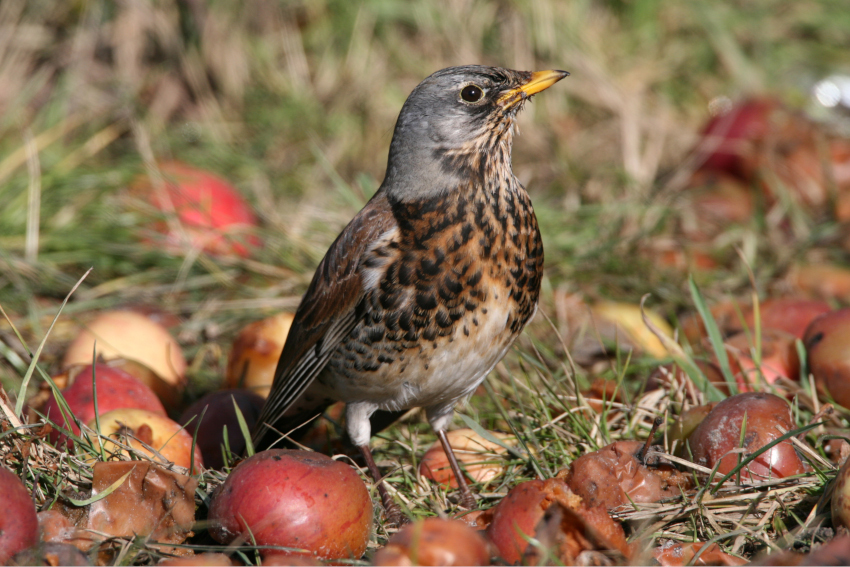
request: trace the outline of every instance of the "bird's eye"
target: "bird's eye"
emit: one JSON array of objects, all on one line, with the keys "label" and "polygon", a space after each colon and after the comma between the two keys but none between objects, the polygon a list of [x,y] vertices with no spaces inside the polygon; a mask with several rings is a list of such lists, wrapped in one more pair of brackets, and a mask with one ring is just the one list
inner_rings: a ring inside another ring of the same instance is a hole
[{"label": "bird's eye", "polygon": [[464,87],[461,91],[460,95],[462,100],[470,103],[474,103],[480,101],[484,95],[484,92],[482,88],[473,84],[471,84]]}]

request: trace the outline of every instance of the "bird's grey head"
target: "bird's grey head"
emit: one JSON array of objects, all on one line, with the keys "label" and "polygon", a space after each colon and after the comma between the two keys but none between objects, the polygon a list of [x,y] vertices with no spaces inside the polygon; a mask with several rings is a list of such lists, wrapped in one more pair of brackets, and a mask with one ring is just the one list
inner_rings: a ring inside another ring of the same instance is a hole
[{"label": "bird's grey head", "polygon": [[514,117],[527,99],[569,74],[563,71],[524,72],[495,67],[463,66],[440,70],[425,79],[414,89],[403,106],[397,121],[390,149],[386,177],[382,188],[392,198],[403,201],[439,195],[469,181],[469,175],[482,175],[487,170],[483,162],[489,159],[504,160],[509,168]]}]

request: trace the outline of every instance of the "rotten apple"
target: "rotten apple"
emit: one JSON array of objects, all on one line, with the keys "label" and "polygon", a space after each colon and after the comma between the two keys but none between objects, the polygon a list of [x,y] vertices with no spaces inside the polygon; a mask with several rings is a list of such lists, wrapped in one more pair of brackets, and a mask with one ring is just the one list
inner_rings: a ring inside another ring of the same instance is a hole
[{"label": "rotten apple", "polygon": [[267,397],[274,379],[276,367],[294,317],[292,313],[283,312],[277,315],[251,323],[241,330],[233,344],[225,375],[225,385],[230,388],[244,388],[252,390],[263,397]]},{"label": "rotten apple", "polygon": [[[468,478],[475,482],[487,482],[495,478],[504,471],[504,464],[503,454],[507,451],[503,446],[488,440],[470,429],[465,428],[448,432],[446,436],[455,455],[465,471]],[[448,459],[441,443],[437,440],[426,452],[420,464],[419,471],[421,475],[433,481],[452,488],[458,488],[457,480],[450,467]],[[507,442],[513,436],[492,432],[495,437]]]},{"label": "rotten apple", "polygon": [[[149,455],[152,460],[162,462],[163,459],[186,469],[192,468],[193,473],[197,473],[203,465],[203,459],[200,450],[197,446],[192,451],[193,437],[179,424],[163,415],[142,409],[130,408],[122,408],[103,414],[99,419],[100,431],[103,436],[114,438],[122,444],[127,444],[139,452]],[[119,445],[104,440],[103,444],[105,451],[113,453],[127,453]],[[97,423],[93,419],[87,426],[96,430]]]},{"label": "rotten apple", "polygon": [[647,457],[644,453],[647,449],[645,441],[617,441],[599,450],[582,456],[572,462],[569,468],[558,473],[558,478],[562,478],[573,492],[581,497],[583,502],[589,507],[602,506],[608,509],[633,502],[637,503],[656,502],[666,498],[677,496],[691,485],[690,477],[667,464],[661,463],[657,457]]}]

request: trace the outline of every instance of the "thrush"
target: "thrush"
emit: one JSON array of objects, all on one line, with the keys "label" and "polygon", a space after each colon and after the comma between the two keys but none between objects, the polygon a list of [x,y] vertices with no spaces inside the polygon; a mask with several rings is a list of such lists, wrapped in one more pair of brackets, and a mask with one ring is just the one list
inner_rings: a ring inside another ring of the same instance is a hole
[{"label": "thrush", "polygon": [[375,479],[388,516],[400,513],[383,483],[369,448],[371,433],[370,417],[378,410],[393,412],[422,407],[449,458],[465,508],[476,504],[445,435],[456,405],[472,393],[504,355],[536,312],[543,268],[543,246],[530,197],[512,172],[511,157],[515,118],[530,97],[569,75],[563,71],[524,72],[486,66],[463,66],[439,70],[418,84],[404,103],[394,130],[385,178],[377,192],[335,240],[319,265],[299,306],[277,366],[273,384],[254,433],[254,443],[261,447],[320,413],[334,401],[346,402],[346,429]]}]

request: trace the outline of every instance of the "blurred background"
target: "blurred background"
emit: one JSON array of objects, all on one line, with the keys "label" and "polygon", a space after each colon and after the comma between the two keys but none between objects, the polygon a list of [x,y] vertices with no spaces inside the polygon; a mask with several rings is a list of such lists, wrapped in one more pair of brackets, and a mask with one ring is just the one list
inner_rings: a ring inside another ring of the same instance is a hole
[{"label": "blurred background", "polygon": [[[337,234],[380,185],[395,119],[409,91],[428,74],[447,66],[476,63],[526,70],[565,69],[573,74],[525,108],[514,147],[514,170],[532,196],[544,236],[547,263],[543,310],[566,336],[577,305],[602,299],[636,303],[642,295],[671,322],[691,301],[686,280],[691,272],[710,298],[789,287],[800,263],[825,262],[840,270],[848,255],[835,192],[799,197],[774,152],[731,180],[730,200],[719,199],[722,214],[711,208],[716,191],[700,202],[690,188],[718,182],[693,180],[707,156],[700,148],[706,123],[746,101],[781,112],[791,140],[811,142],[816,175],[824,159],[824,144],[847,136],[847,108],[841,104],[841,77],[850,73],[850,10],[839,0],[693,2],[689,0],[411,0],[254,0],[246,3],[217,0],[4,0],[0,5],[0,303],[8,319],[0,324],[0,373],[6,386],[18,383],[29,361],[14,328],[35,351],[67,293],[90,267],[94,267],[69,301],[41,356],[48,368],[57,361],[73,328],[99,310],[136,304],[176,316],[174,332],[190,360],[190,374],[201,383],[218,380],[233,334],[247,322],[295,307],[318,262]],[[160,203],[164,172],[193,167],[227,181],[248,204],[247,227],[224,247],[205,247],[186,237],[185,220]]]}]

